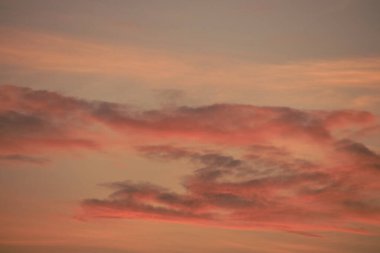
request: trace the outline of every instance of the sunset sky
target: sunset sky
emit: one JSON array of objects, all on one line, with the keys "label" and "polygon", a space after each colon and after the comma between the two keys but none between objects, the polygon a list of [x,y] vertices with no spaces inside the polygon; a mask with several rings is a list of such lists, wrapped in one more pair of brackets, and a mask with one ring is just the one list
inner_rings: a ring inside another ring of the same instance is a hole
[{"label": "sunset sky", "polygon": [[374,0],[188,0],[109,0],[0,0],[0,253],[13,253],[363,253],[380,253],[380,1]]}]

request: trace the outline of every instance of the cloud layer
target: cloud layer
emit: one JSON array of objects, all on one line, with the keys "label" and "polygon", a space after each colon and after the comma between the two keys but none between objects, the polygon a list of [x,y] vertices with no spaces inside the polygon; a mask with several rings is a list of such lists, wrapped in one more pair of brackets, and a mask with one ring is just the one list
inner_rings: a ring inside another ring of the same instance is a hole
[{"label": "cloud layer", "polygon": [[338,132],[353,133],[376,126],[376,117],[369,112],[348,110],[334,111],[305,111],[284,107],[265,107],[235,104],[219,104],[197,107],[182,107],[154,110],[139,110],[127,105],[97,101],[89,101],[63,96],[57,93],[13,86],[0,86],[1,137],[2,145],[1,149],[24,148],[32,145],[34,150],[36,145],[45,146],[74,146],[92,148],[100,145],[102,140],[98,140],[100,128],[106,128],[111,131],[118,132],[126,136],[139,136],[181,138],[216,143],[224,143],[240,145],[245,145],[257,142],[262,143],[271,143],[275,139],[298,142],[302,141],[320,143],[334,141],[332,134]]},{"label": "cloud layer", "polygon": [[321,161],[317,163],[302,159],[298,159],[285,150],[272,146],[255,145],[244,150],[244,154],[237,158],[217,152],[197,151],[169,146],[145,146],[137,148],[145,156],[163,161],[185,159],[197,166],[193,174],[186,176],[183,181],[184,193],[179,194],[158,186],[147,183],[135,183],[128,181],[112,183],[105,186],[115,190],[107,199],[87,199],[83,204],[88,215],[98,217],[138,218],[197,223],[236,228],[267,228],[291,231],[330,230],[360,232],[360,224],[379,224],[380,218],[379,186],[377,182],[380,172],[380,157],[361,144],[343,140],[334,144],[333,150],[336,161]]},{"label": "cloud layer", "polygon": [[[162,162],[182,160],[194,167],[193,173],[184,176],[181,183],[183,191],[179,192],[148,182],[121,181],[106,184],[112,191],[108,198],[101,199],[95,198],[84,200],[82,218],[104,217],[149,219],[247,229],[276,229],[309,233],[316,230],[329,230],[363,232],[361,228],[364,224],[379,225],[380,217],[380,187],[378,183],[380,172],[380,156],[364,144],[349,138],[371,129],[376,129],[370,133],[376,136],[378,127],[377,117],[369,112],[348,110],[332,111],[309,111],[283,107],[265,107],[235,104],[220,104],[198,107],[178,107],[153,110],[140,110],[127,105],[97,101],[88,101],[61,95],[57,93],[13,86],[0,86],[0,162],[11,162],[46,163],[47,159],[40,157],[56,152],[68,152],[79,149],[93,150],[132,147],[142,156]],[[151,140],[155,145],[140,146],[135,140]]]}]

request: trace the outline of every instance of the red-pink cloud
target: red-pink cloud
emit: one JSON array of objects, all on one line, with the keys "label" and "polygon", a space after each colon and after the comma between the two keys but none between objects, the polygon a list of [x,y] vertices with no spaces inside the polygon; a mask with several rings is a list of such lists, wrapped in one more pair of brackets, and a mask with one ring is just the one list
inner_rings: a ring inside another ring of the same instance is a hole
[{"label": "red-pink cloud", "polygon": [[116,189],[107,199],[88,199],[83,202],[86,217],[108,217],[154,219],[170,221],[187,222],[227,227],[251,229],[260,228],[278,229],[289,231],[303,231],[328,230],[358,232],[357,224],[367,224],[380,225],[380,188],[378,181],[380,174],[380,156],[372,152],[364,145],[345,140],[334,144],[334,153],[345,158],[338,163],[320,164],[298,159],[275,147],[265,146],[258,146],[245,150],[248,154],[240,158],[208,151],[202,152],[168,146],[144,146],[137,149],[145,156],[163,161],[170,160],[185,159],[199,166],[192,174],[184,177],[183,186],[186,193],[178,194],[163,188],[149,184],[137,184],[129,181],[114,183],[107,185]]},{"label": "red-pink cloud", "polygon": [[[105,148],[112,150],[111,132],[122,140],[130,138],[153,140],[163,145],[137,147],[138,153],[149,159],[157,159],[164,162],[170,160],[184,160],[196,166],[194,172],[184,177],[182,184],[185,192],[180,193],[148,183],[140,183],[125,181],[107,184],[114,191],[108,198],[83,200],[84,217],[106,217],[152,219],[176,222],[204,224],[227,227],[252,229],[257,228],[266,228],[309,233],[312,229],[356,231],[364,224],[380,225],[380,187],[378,183],[380,175],[380,156],[364,144],[351,139],[352,133],[374,128],[378,125],[376,116],[368,112],[347,110],[329,111],[309,111],[283,107],[264,107],[249,105],[223,104],[195,107],[186,106],[153,110],[140,110],[121,104],[98,101],[90,101],[64,96],[57,93],[13,86],[0,86],[0,162],[18,162],[41,163],[47,161],[43,156],[55,151],[68,152],[73,149],[95,150]],[[168,142],[185,144],[189,140],[198,145],[185,147],[167,144]],[[208,147],[213,146],[214,150],[198,147],[203,144]],[[124,146],[132,146],[134,142],[125,141]]]},{"label": "red-pink cloud", "polygon": [[[13,86],[0,86],[0,101],[1,139],[8,149],[13,148],[25,148],[36,145],[41,147],[52,146],[92,148],[102,145],[99,135],[105,134],[96,131],[100,125],[125,136],[146,136],[151,138],[160,137],[179,139],[188,139],[214,143],[224,143],[242,145],[250,145],[254,143],[270,143],[277,138],[284,140],[291,140],[321,143],[331,141],[333,132],[342,128],[367,128],[374,124],[375,116],[370,113],[361,111],[305,111],[284,107],[264,107],[248,105],[230,104],[220,104],[197,107],[179,107],[171,109],[149,110],[137,110],[125,105],[98,101],[89,101],[63,96],[57,93]],[[0,150],[5,148],[2,144]]]}]

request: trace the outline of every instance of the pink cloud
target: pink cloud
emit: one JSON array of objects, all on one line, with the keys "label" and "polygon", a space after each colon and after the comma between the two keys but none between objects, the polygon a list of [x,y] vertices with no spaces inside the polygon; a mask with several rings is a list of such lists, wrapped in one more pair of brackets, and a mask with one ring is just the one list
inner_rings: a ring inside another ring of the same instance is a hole
[{"label": "pink cloud", "polygon": [[53,143],[65,145],[69,144],[87,147],[92,147],[97,145],[98,128],[105,127],[122,135],[178,138],[193,139],[216,143],[220,142],[233,143],[241,145],[270,142],[277,138],[291,141],[320,143],[333,141],[332,131],[341,128],[349,128],[358,129],[375,125],[376,117],[370,113],[362,111],[305,111],[284,107],[263,107],[250,105],[228,104],[220,104],[197,107],[180,107],[146,111],[134,109],[126,105],[99,101],[87,101],[75,98],[63,96],[57,93],[10,86],[1,86],[0,116],[3,122],[2,127],[7,134],[2,136],[6,141],[21,145],[23,138],[25,143],[29,140],[46,143]]},{"label": "pink cloud", "polygon": [[380,172],[380,157],[363,145],[346,141],[341,141],[335,145],[335,154],[343,153],[345,157],[341,164],[330,164],[314,163],[287,155],[276,148],[267,146],[259,147],[246,151],[253,152],[241,159],[219,153],[202,152],[168,146],[144,146],[137,149],[147,157],[164,161],[169,160],[186,159],[199,167],[191,174],[185,177],[183,183],[185,193],[178,194],[151,184],[135,184],[130,182],[110,183],[111,187],[117,189],[106,199],[87,199],[83,203],[85,217],[108,217],[154,219],[169,221],[197,223],[224,227],[253,229],[264,228],[303,232],[319,230],[329,230],[353,232],[359,232],[355,224],[366,224],[379,225],[380,211],[379,198],[380,188],[377,182]]},{"label": "pink cloud", "polygon": [[[365,144],[349,139],[353,131],[361,132],[378,125],[376,116],[368,112],[347,110],[333,111],[311,111],[282,107],[267,107],[233,104],[220,104],[197,107],[178,107],[155,110],[139,110],[126,105],[99,101],[88,101],[61,95],[57,93],[12,86],[0,86],[0,160],[36,163],[43,161],[36,158],[54,151],[67,152],[73,149],[97,150],[106,147],[110,150],[120,144],[130,147],[136,142],[123,141],[131,138],[152,140],[162,145],[137,146],[138,153],[145,157],[162,161],[183,160],[195,165],[195,170],[183,178],[182,185],[185,191],[180,193],[148,183],[138,183],[127,181],[107,184],[114,191],[109,197],[102,199],[93,198],[83,201],[84,212],[81,217],[105,217],[150,219],[248,229],[265,228],[308,233],[312,230],[358,231],[357,227],[364,224],[379,225],[380,215],[379,192],[380,156]],[[209,149],[185,143],[192,143],[214,147]],[[113,142],[112,135],[122,140],[117,145]],[[166,143],[183,143],[182,147]]]},{"label": "pink cloud", "polygon": [[[71,97],[67,97],[57,93],[13,86],[0,86],[0,109],[1,131],[0,136],[1,142],[0,151],[14,153],[18,151],[32,152],[43,151],[52,147],[56,149],[78,148],[95,149],[100,148],[105,145],[111,146],[109,132],[124,138],[149,138],[158,141],[163,139],[175,141],[194,140],[201,143],[206,143],[228,145],[239,147],[267,145],[291,145],[287,148],[307,146],[317,151],[321,149],[318,145],[326,146],[326,150],[339,139],[351,137],[353,133],[368,132],[368,129],[377,129],[378,124],[376,116],[368,112],[348,110],[332,111],[309,111],[283,107],[268,107],[234,104],[219,104],[197,107],[188,107],[182,106],[156,110],[139,110],[126,105],[99,101],[88,101]],[[268,148],[267,152],[276,152]],[[339,138],[335,135],[339,132]]]},{"label": "pink cloud", "polygon": [[0,147],[0,151],[4,153],[11,152],[28,152],[32,153],[45,152],[49,149],[86,148],[93,149],[99,146],[99,142],[95,137],[95,131],[91,129],[88,124],[93,121],[89,117],[92,106],[91,102],[81,100],[63,96],[53,92],[35,90],[13,86],[0,86],[0,111],[1,131],[0,136],[1,142]]}]

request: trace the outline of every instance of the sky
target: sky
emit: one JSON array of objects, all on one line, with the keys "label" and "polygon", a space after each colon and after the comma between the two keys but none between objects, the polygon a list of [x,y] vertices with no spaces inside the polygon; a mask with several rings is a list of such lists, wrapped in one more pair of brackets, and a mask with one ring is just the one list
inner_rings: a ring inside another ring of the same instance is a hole
[{"label": "sky", "polygon": [[11,253],[193,253],[339,253],[380,252],[380,18],[380,2],[373,0],[235,0],[203,1],[161,0],[155,1],[87,0],[0,0],[0,252]]}]

